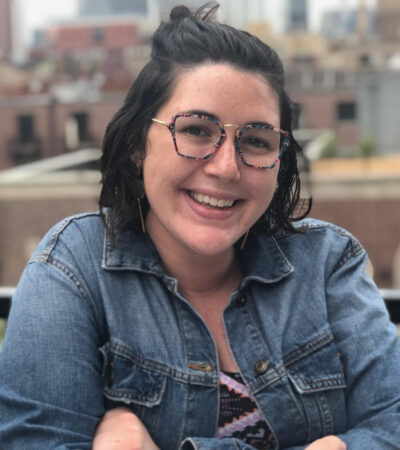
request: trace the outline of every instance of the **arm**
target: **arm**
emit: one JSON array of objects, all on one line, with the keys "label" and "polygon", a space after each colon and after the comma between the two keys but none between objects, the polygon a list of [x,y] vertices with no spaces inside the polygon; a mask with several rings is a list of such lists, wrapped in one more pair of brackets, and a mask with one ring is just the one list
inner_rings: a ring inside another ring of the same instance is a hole
[{"label": "arm", "polygon": [[90,449],[95,429],[100,417],[104,414],[100,362],[98,354],[99,340],[99,329],[90,295],[83,282],[73,270],[64,266],[36,261],[28,265],[21,279],[13,300],[4,344],[0,356],[0,442],[7,442],[7,450],[39,449]]},{"label": "arm", "polygon": [[364,251],[355,251],[350,243],[349,247],[329,278],[326,292],[327,296],[328,316],[343,365],[347,386],[346,396],[347,402],[347,432],[339,436],[347,445],[350,450],[363,448],[396,449],[400,448],[400,385],[399,381],[400,365],[400,344],[395,326],[390,321],[384,304],[375,285],[364,270],[367,259]]},{"label": "arm", "polygon": [[[230,450],[234,449],[241,450],[249,450],[254,448],[237,439],[223,439],[222,441],[219,439],[187,439],[180,449],[181,450]],[[288,449],[281,449],[284,450],[346,450],[346,444],[336,436],[327,436],[314,442],[306,447],[302,446]]]},{"label": "arm", "polygon": [[[117,408],[107,412],[103,418],[97,430],[93,444],[93,450],[159,450],[152,440],[146,429],[140,420],[128,408]],[[189,439],[184,440],[180,447],[180,450],[195,450],[199,449],[206,450],[229,450],[234,449],[249,450],[254,448],[237,439],[199,438]],[[316,441],[304,450],[346,450],[346,445],[338,438],[334,436],[328,436]],[[305,449],[303,447],[298,447],[297,450]]]}]

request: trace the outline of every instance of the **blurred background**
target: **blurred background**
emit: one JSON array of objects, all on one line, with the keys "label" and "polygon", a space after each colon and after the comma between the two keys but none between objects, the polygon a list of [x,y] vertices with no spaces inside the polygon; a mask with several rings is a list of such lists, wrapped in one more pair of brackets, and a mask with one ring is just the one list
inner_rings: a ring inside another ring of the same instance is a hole
[{"label": "blurred background", "polygon": [[[69,0],[65,2],[50,0],[0,0],[0,286],[15,286],[28,259],[41,237],[55,222],[68,215],[96,209],[99,190],[98,161],[103,134],[108,121],[120,106],[130,85],[149,58],[151,35],[161,19],[166,18],[172,5],[184,3],[192,7],[200,6],[204,0]],[[400,288],[400,1],[393,0],[220,0],[219,20],[248,30],[275,48],[283,59],[287,74],[287,88],[293,101],[295,136],[302,143],[306,157],[300,159],[304,197],[312,194],[314,203],[311,216],[330,221],[346,228],[358,237],[369,253],[374,270],[374,278],[380,288]]]}]

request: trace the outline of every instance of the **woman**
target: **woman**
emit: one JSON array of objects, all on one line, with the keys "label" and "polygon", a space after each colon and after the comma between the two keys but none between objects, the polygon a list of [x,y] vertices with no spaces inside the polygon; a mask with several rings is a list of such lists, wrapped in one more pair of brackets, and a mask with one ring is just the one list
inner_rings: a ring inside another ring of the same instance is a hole
[{"label": "woman", "polygon": [[0,438],[6,449],[126,448],[161,449],[304,449],[400,449],[399,341],[376,288],[364,271],[367,256],[357,241],[347,233],[332,225],[312,220],[293,221],[299,194],[299,178],[295,160],[298,147],[291,133],[289,100],[284,90],[282,64],[274,51],[253,36],[210,20],[217,7],[209,4],[193,17],[185,7],[173,9],[170,22],[161,25],[154,35],[152,57],[131,88],[124,105],[111,122],[105,136],[102,161],[103,185],[100,202],[103,211],[66,219],[50,231],[38,247],[22,277],[15,296],[0,362]]}]

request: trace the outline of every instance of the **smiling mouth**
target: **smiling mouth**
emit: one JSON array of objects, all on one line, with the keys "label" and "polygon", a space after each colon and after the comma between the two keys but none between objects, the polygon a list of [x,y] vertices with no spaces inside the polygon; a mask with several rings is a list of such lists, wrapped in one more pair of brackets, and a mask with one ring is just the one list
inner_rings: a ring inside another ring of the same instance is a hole
[{"label": "smiling mouth", "polygon": [[198,203],[208,207],[211,208],[222,209],[226,209],[230,208],[235,204],[235,200],[228,200],[220,199],[206,195],[190,191],[188,191],[188,193],[193,200]]}]

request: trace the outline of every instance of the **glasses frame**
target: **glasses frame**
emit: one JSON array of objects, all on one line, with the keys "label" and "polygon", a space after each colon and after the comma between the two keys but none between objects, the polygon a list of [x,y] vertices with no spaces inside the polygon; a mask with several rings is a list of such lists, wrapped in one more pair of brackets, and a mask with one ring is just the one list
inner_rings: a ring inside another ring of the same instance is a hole
[{"label": "glasses frame", "polygon": [[[155,118],[151,118],[152,122],[165,126],[171,133],[176,153],[181,157],[194,160],[208,160],[217,151],[227,137],[225,127],[234,127],[238,129],[235,132],[235,147],[239,154],[243,165],[249,167],[256,169],[263,170],[273,169],[280,160],[284,152],[290,146],[290,137],[289,132],[268,124],[250,124],[246,125],[242,128],[233,124],[228,124],[222,125],[220,121],[214,117],[206,115],[194,113],[179,113],[174,115],[169,123]],[[208,120],[216,123],[220,129],[221,135],[215,144],[213,150],[203,157],[197,157],[183,154],[179,150],[176,141],[175,126],[176,120],[181,117],[190,117]],[[240,148],[240,138],[246,130],[255,128],[262,129],[270,129],[280,133],[283,138],[283,142],[281,145],[277,159],[270,166],[257,166],[246,162]]]}]

